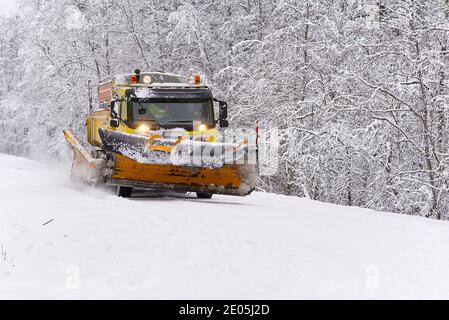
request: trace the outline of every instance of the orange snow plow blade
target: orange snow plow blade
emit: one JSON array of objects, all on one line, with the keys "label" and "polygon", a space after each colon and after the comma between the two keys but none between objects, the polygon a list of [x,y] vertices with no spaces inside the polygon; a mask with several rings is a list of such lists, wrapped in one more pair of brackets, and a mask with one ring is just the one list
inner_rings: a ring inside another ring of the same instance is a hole
[{"label": "orange snow plow blade", "polygon": [[254,190],[257,178],[257,165],[245,164],[240,165],[236,164],[225,165],[219,168],[206,168],[182,166],[178,166],[166,164],[148,164],[140,163],[119,154],[114,155],[115,161],[114,172],[108,182],[112,184],[163,190],[190,191],[242,196],[247,195]]}]

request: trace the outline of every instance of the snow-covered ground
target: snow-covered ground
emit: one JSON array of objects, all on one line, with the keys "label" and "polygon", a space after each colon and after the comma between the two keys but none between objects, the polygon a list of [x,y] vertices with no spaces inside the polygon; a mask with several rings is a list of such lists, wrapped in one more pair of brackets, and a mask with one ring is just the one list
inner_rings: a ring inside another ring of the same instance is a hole
[{"label": "snow-covered ground", "polygon": [[139,195],[131,200],[118,198],[107,188],[95,189],[70,183],[66,171],[29,160],[0,154],[0,298],[224,298],[242,299],[313,298],[449,298],[449,223],[321,203],[299,198],[257,193],[245,198],[216,196],[211,200],[198,200],[190,196],[178,197]]}]

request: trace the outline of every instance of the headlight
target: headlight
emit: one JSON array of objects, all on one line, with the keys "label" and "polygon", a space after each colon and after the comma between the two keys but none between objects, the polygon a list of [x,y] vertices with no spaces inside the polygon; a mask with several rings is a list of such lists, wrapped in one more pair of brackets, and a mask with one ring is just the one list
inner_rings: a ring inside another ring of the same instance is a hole
[{"label": "headlight", "polygon": [[147,126],[143,124],[141,125],[137,128],[137,131],[142,134],[147,133],[149,132],[150,128]]},{"label": "headlight", "polygon": [[206,131],[207,130],[207,126],[205,124],[201,124],[198,128],[199,131],[202,132]]}]

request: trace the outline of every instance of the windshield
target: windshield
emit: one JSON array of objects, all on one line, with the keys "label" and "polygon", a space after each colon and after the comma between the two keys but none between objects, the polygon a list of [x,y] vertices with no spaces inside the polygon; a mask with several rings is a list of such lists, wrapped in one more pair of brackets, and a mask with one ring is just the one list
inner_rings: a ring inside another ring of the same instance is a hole
[{"label": "windshield", "polygon": [[152,100],[150,101],[143,100],[139,101],[134,101],[130,102],[130,106],[129,115],[131,122],[137,122],[154,121],[160,124],[170,124],[174,125],[179,124],[191,124],[195,121],[199,121],[204,124],[213,125],[213,105],[211,100],[198,100],[194,101],[190,100],[178,100],[172,101]]}]

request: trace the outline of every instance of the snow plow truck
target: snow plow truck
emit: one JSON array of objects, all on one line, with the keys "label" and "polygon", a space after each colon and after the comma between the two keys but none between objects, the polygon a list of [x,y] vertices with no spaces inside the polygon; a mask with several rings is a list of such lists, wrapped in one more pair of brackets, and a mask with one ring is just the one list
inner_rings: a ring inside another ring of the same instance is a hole
[{"label": "snow plow truck", "polygon": [[72,149],[73,157],[71,176],[73,180],[85,182],[91,184],[104,183],[115,186],[119,197],[130,197],[134,189],[143,189],[159,191],[194,192],[198,198],[211,198],[213,194],[244,196],[250,194],[255,188],[258,172],[257,127],[254,131],[255,139],[244,137],[226,139],[227,118],[228,106],[226,102],[215,99],[210,88],[204,84],[201,74],[193,74],[187,77],[161,72],[141,72],[136,69],[134,73],[112,77],[103,81],[98,84],[98,107],[93,108],[91,92],[89,96],[89,110],[86,122],[86,143],[81,143],[75,136],[72,130],[64,130],[65,137]]}]

